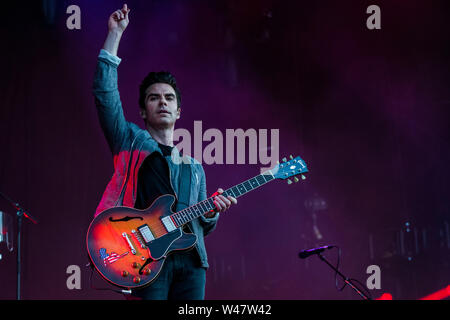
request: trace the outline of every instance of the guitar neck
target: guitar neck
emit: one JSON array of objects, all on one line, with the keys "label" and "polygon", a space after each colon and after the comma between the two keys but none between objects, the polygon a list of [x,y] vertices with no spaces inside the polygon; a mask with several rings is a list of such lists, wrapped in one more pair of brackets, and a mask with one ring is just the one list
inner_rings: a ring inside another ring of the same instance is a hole
[{"label": "guitar neck", "polygon": [[[210,197],[196,204],[175,213],[171,215],[172,221],[175,223],[176,227],[180,227],[189,222],[215,209],[216,207],[213,202],[215,197]],[[222,194],[224,197],[231,196],[237,198],[275,179],[274,175],[272,174],[271,169],[267,171],[254,177],[234,186],[224,191]]]}]

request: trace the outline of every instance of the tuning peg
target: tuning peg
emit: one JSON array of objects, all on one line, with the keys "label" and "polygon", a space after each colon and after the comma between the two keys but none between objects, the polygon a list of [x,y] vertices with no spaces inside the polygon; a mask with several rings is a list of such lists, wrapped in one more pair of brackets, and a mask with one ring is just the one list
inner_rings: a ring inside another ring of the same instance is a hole
[{"label": "tuning peg", "polygon": [[294,177],[294,182],[298,182],[300,180],[296,177]]},{"label": "tuning peg", "polygon": [[301,175],[302,180],[305,180],[307,178],[303,175]]},{"label": "tuning peg", "polygon": [[282,161],[285,162],[288,160],[285,158],[283,158]]},{"label": "tuning peg", "polygon": [[292,180],[288,179],[287,181],[288,185],[292,184]]}]

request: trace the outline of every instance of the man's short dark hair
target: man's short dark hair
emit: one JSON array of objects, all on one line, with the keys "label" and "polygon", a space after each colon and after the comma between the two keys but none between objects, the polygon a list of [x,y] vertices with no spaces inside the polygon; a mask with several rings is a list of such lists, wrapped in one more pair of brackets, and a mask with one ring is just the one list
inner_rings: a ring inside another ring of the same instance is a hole
[{"label": "man's short dark hair", "polygon": [[169,72],[163,71],[158,72],[151,72],[145,77],[140,86],[139,91],[139,105],[141,109],[145,109],[146,90],[155,83],[165,83],[171,86],[174,90],[176,94],[177,105],[179,109],[181,105],[181,94],[179,89],[177,85],[175,77]]}]

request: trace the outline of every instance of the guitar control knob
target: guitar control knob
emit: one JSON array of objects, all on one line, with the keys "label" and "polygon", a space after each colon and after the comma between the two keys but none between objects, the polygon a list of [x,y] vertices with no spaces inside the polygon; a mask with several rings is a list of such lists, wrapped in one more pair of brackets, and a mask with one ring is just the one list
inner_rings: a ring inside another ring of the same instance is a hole
[{"label": "guitar control knob", "polygon": [[141,266],[139,263],[135,262],[133,262],[132,265],[133,268],[140,268]]},{"label": "guitar control knob", "polygon": [[123,270],[121,274],[122,276],[123,277],[127,277],[129,274],[129,272],[124,270],[124,272]]},{"label": "guitar control knob", "polygon": [[148,268],[146,268],[143,270],[143,274],[145,275],[149,275],[151,272],[152,271]]},{"label": "guitar control knob", "polygon": [[133,278],[133,282],[137,284],[140,283],[141,280],[139,276],[138,278],[137,276]]}]

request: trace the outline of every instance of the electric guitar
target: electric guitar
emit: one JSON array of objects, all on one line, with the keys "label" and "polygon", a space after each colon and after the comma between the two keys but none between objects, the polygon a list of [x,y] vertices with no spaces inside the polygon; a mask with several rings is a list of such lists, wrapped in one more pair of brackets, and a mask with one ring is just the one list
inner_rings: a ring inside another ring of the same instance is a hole
[{"label": "electric guitar", "polygon": [[[168,254],[175,251],[191,249],[197,241],[197,235],[190,233],[185,233],[181,228],[187,223],[214,209],[213,196],[178,212],[172,212],[171,207],[176,199],[173,195],[167,194],[157,198],[148,209],[142,210],[121,206],[108,209],[102,212],[94,218],[89,227],[86,238],[87,250],[92,264],[104,279],[116,286],[129,289],[139,288],[150,284],[158,275]],[[291,176],[298,183],[298,175],[305,179],[304,173],[309,172],[305,163],[300,157],[292,158],[288,161],[284,159],[273,168],[261,174],[225,190],[222,195],[237,198],[275,179],[288,179],[288,184],[292,184]]]}]

